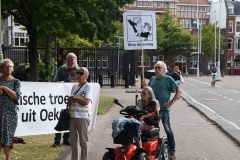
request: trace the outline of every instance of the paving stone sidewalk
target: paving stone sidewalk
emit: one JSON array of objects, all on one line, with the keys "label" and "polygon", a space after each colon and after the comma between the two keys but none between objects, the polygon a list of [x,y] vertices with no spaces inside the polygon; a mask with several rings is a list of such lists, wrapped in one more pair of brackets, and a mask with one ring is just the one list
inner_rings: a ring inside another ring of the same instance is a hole
[{"label": "paving stone sidewalk", "polygon": [[[175,135],[176,143],[176,151],[177,159],[183,160],[190,159],[204,159],[208,160],[215,159],[236,159],[236,155],[240,155],[240,150],[239,146],[234,143],[228,136],[219,130],[217,126],[213,126],[211,122],[197,111],[191,107],[182,99],[182,98],[173,105],[171,113],[171,117],[172,127]],[[107,151],[105,148],[117,146],[113,142],[111,135],[112,131],[111,126],[112,120],[122,117],[119,113],[120,107],[118,106],[113,106],[106,115],[98,115],[95,130],[90,133],[89,144],[89,155],[88,160],[98,160],[102,159],[103,154]],[[136,88],[140,92],[140,79],[135,88],[134,86],[126,89],[122,87],[108,88],[110,87],[103,87],[101,90],[101,95],[111,96],[119,99],[121,103],[125,106],[130,105],[134,105],[135,101]],[[217,82],[217,85],[239,90],[240,86],[240,76],[226,76],[221,78],[221,80]],[[60,156],[57,160],[71,160],[71,151],[70,147],[66,147],[66,149]],[[204,83],[210,83],[212,77],[208,76],[204,76],[200,77],[194,76],[185,77],[183,78],[190,78],[202,81]],[[166,136],[162,128],[161,130],[161,135]]]}]

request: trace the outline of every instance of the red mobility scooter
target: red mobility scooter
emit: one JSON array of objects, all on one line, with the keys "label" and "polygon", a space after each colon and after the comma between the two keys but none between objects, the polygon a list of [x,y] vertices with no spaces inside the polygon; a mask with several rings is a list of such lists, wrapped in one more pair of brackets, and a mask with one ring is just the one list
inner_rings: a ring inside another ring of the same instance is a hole
[{"label": "red mobility scooter", "polygon": [[[142,148],[138,148],[136,142],[133,141],[134,137],[136,137],[136,133],[140,131],[136,131],[136,124],[134,123],[125,123],[122,128],[123,128],[117,136],[113,138],[114,145],[115,144],[120,144],[115,148],[105,148],[108,150],[103,156],[102,160],[169,160],[169,150],[168,141],[166,137],[164,137],[160,138],[160,131],[159,122],[161,117],[159,115],[156,127],[153,128],[149,130],[143,130],[141,133]],[[126,119],[130,119],[132,118],[137,119],[142,115],[148,114],[145,110],[141,110],[138,106],[128,106],[125,108],[119,103],[117,99],[116,100],[115,98],[114,103],[122,107],[120,114],[124,115]],[[154,103],[156,102],[152,102],[150,103]]]}]

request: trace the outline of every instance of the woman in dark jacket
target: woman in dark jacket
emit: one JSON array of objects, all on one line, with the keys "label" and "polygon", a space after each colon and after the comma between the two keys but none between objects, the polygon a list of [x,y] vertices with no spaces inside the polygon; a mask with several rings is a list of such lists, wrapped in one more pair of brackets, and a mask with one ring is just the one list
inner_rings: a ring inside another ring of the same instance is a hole
[{"label": "woman in dark jacket", "polygon": [[178,66],[175,66],[174,68],[174,72],[172,76],[172,77],[179,86],[180,86],[181,81],[180,80],[181,71],[180,71]]}]

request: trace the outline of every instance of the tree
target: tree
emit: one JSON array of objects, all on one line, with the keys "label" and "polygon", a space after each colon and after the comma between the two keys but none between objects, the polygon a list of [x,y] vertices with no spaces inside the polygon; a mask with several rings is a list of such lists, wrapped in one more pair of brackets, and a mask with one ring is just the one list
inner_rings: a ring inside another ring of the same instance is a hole
[{"label": "tree", "polygon": [[64,33],[69,31],[74,34],[78,34],[81,38],[85,38],[91,41],[95,39],[99,40],[103,40],[110,36],[112,33],[116,32],[116,28],[113,24],[113,21],[117,20],[122,19],[122,12],[120,9],[126,4],[134,2],[131,0],[101,0],[95,1],[87,0],[83,1],[77,0],[78,1],[68,0],[33,0],[2,0],[2,19],[6,19],[9,15],[13,15],[15,20],[19,23],[26,27],[29,37],[29,42],[28,46],[29,50],[30,76],[30,81],[38,81],[38,57],[37,53],[38,41],[38,33],[44,33],[48,38],[50,44],[52,35],[64,35]]},{"label": "tree", "polygon": [[179,21],[173,17],[170,13],[170,10],[168,6],[163,15],[163,16],[158,19],[157,20],[157,27],[158,39],[157,37],[158,45],[158,49],[164,54],[165,60],[167,56],[175,54],[183,53],[187,50],[185,49],[188,48],[192,46],[192,38],[191,33],[187,30],[181,27]]},{"label": "tree", "polygon": [[[218,25],[216,24],[211,24],[207,25],[203,24],[202,27],[202,31],[201,40],[202,38],[201,46],[201,50],[207,58],[208,59],[213,53],[214,55],[215,47],[215,25]],[[216,28],[216,53],[218,50],[219,42],[218,44],[219,39],[219,35],[218,28]],[[224,42],[224,36],[220,35],[220,48],[223,48],[226,44]]]}]

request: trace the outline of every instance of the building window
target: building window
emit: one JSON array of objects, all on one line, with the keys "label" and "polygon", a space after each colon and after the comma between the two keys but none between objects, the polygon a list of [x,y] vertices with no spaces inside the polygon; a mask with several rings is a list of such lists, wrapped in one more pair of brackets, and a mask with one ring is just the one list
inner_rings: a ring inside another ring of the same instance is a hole
[{"label": "building window", "polygon": [[169,5],[170,8],[174,8],[174,3],[170,2]]},{"label": "building window", "polygon": [[161,2],[157,2],[157,7],[160,8],[161,8]]},{"label": "building window", "polygon": [[153,2],[148,2],[148,7],[153,7]]},{"label": "building window", "polygon": [[228,10],[230,15],[232,15],[234,12],[233,13],[234,9],[233,7],[229,7]]},{"label": "building window", "polygon": [[191,7],[190,6],[186,6],[185,9],[187,11],[191,11]]},{"label": "building window", "polygon": [[232,56],[228,56],[227,61],[228,63],[232,61]]},{"label": "building window", "polygon": [[229,21],[229,23],[228,32],[231,33],[233,32],[233,21]]},{"label": "building window", "polygon": [[142,4],[143,7],[147,7],[148,3],[149,2],[143,1]]},{"label": "building window", "polygon": [[183,11],[185,10],[184,6],[180,6],[180,10]]},{"label": "building window", "polygon": [[187,61],[185,56],[179,55],[180,56],[176,56],[174,59],[175,62],[179,62],[182,63]]},{"label": "building window", "polygon": [[182,19],[180,20],[182,25],[184,26],[182,27],[190,28],[191,26],[191,19]]},{"label": "building window", "polygon": [[25,33],[15,32],[14,35],[14,46],[18,46],[25,47],[27,42],[28,42],[28,40],[29,38],[27,33]]},{"label": "building window", "polygon": [[141,7],[142,6],[142,2],[138,1],[137,2],[137,7]]},{"label": "building window", "polygon": [[[150,57],[148,56],[146,58],[145,56],[143,60],[144,62],[144,67],[150,67]],[[142,59],[141,61],[142,56],[139,56],[138,59],[138,67],[142,67],[142,63],[141,65]]]},{"label": "building window", "polygon": [[240,22],[238,22],[240,21],[236,22],[236,32],[240,32]]},{"label": "building window", "polygon": [[240,63],[238,62],[236,62],[235,65],[235,69],[240,69]]},{"label": "building window", "polygon": [[197,69],[198,57],[198,55],[195,55],[191,57],[190,60],[190,69]]},{"label": "building window", "polygon": [[232,39],[228,39],[228,50],[232,50]]},{"label": "building window", "polygon": [[102,55],[98,55],[98,68],[108,68],[108,55],[104,54],[100,54]]},{"label": "building window", "polygon": [[192,11],[195,11],[196,7],[192,7]]},{"label": "building window", "polygon": [[164,56],[163,55],[159,55],[156,57],[156,61],[164,61]]},{"label": "building window", "polygon": [[151,1],[152,2],[144,1],[137,1],[137,7],[153,7],[153,2]]},{"label": "building window", "polygon": [[205,12],[206,11],[206,7],[199,7],[198,6],[199,12]]}]

